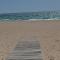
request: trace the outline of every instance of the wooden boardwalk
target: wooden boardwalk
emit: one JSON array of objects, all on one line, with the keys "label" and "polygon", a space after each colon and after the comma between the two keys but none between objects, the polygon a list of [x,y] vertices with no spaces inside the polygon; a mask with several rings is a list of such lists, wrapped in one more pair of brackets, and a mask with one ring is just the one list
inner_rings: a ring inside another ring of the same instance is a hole
[{"label": "wooden boardwalk", "polygon": [[25,41],[27,40],[18,42],[16,46],[6,59],[7,60],[43,60],[42,57],[40,46],[39,42],[35,40],[33,40]]}]

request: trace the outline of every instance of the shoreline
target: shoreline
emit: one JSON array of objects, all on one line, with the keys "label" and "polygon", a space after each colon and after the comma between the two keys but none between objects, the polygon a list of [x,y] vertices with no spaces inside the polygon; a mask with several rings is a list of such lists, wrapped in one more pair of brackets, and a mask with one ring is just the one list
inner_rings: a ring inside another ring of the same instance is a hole
[{"label": "shoreline", "polygon": [[21,22],[26,21],[26,22],[29,21],[60,21],[60,19],[33,19],[23,20],[19,19],[15,20],[12,20],[8,19],[10,20],[6,19],[4,20],[0,20],[0,22],[16,22],[23,21]]},{"label": "shoreline", "polygon": [[36,22],[60,22],[60,18],[59,20],[32,20],[34,21],[30,20],[24,20],[18,21],[20,20],[12,21],[0,21],[0,23],[20,23],[27,22],[25,23],[29,22],[27,23]]}]

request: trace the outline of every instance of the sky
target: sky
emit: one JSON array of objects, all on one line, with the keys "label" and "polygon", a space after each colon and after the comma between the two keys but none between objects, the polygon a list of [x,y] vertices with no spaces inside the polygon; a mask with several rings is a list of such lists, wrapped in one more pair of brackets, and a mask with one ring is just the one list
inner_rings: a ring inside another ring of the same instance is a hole
[{"label": "sky", "polygon": [[38,11],[52,10],[60,10],[60,0],[0,0],[0,13],[8,13],[21,12],[30,12],[35,11],[33,12]]}]

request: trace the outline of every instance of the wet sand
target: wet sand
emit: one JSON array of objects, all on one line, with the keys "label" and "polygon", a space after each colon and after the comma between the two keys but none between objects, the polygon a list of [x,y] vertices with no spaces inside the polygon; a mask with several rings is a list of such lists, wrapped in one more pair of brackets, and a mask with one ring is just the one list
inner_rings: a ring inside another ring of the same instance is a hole
[{"label": "wet sand", "polygon": [[44,60],[60,60],[60,21],[24,21],[26,22],[22,21],[18,21],[20,22],[8,22],[10,23],[6,22],[2,23],[4,22],[0,22],[0,60],[4,60],[15,47],[18,41],[24,39],[25,40],[29,40],[34,39],[40,41],[40,45],[42,50],[42,55]]}]

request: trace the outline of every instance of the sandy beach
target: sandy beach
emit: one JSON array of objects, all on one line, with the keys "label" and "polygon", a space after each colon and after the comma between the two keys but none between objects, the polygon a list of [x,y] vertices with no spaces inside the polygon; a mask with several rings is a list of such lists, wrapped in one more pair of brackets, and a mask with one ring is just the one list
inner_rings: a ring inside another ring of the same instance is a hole
[{"label": "sandy beach", "polygon": [[24,40],[34,39],[40,41],[40,45],[42,50],[42,55],[44,60],[60,60],[60,21],[19,21],[15,22],[0,22],[0,60],[5,60],[5,59],[9,54],[11,51],[12,50],[13,50],[19,40],[26,39]]}]

